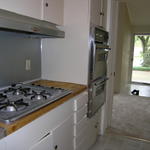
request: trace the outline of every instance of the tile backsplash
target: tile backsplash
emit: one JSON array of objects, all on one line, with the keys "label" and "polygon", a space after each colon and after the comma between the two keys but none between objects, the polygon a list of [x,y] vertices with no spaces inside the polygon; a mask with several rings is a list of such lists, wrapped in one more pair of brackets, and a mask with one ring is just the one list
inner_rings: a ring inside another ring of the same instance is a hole
[{"label": "tile backsplash", "polygon": [[[37,38],[32,38],[25,34],[15,33],[10,32],[0,31],[0,87],[10,85],[11,83],[27,81],[29,80],[33,80],[41,77],[41,40]],[[31,67],[31,71],[30,68],[28,71],[28,67]],[[32,63],[30,64],[29,65],[29,60]],[[26,61],[27,59],[27,63]]]}]

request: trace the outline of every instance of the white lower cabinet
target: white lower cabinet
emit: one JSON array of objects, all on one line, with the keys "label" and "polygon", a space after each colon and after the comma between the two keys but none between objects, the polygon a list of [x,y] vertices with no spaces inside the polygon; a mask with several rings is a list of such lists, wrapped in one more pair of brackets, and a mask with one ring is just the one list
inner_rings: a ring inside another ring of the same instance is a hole
[{"label": "white lower cabinet", "polygon": [[49,132],[42,137],[36,144],[32,146],[29,150],[73,150],[73,115],[72,115],[64,121],[54,129],[50,132]]},{"label": "white lower cabinet", "polygon": [[81,94],[74,100],[74,106],[75,104],[74,111],[74,150],[87,150],[95,143],[99,132],[99,128],[100,112],[96,113],[92,118],[88,118],[87,116],[87,112],[88,94],[89,93],[85,92]]},{"label": "white lower cabinet", "polygon": [[47,135],[46,135],[42,138],[41,138],[39,142],[32,146],[29,150],[53,150],[52,139],[52,134],[51,133],[47,133]]},{"label": "white lower cabinet", "polygon": [[53,131],[53,149],[56,150],[73,150],[73,114],[70,118],[69,116],[69,119],[66,120]]},{"label": "white lower cabinet", "polygon": [[64,103],[52,110],[43,115],[30,123],[19,129],[15,132],[4,138],[6,142],[6,150],[60,150],[55,146],[57,145],[61,147],[62,148],[61,150],[70,150],[72,149],[67,149],[67,144],[69,145],[68,148],[70,148],[71,142],[69,143],[68,144],[64,138],[69,137],[69,140],[71,141],[72,138],[72,148],[73,146],[73,110],[74,106],[73,99],[70,99],[70,100]]},{"label": "white lower cabinet", "polygon": [[6,150],[6,143],[4,139],[1,139],[0,142],[0,150]]}]

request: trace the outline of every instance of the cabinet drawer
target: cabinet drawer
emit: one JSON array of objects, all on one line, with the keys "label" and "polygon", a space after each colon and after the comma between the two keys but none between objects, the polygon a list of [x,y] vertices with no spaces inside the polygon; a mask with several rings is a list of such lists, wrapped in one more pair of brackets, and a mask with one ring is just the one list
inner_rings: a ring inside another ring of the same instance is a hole
[{"label": "cabinet drawer", "polygon": [[88,150],[91,146],[91,142],[89,141],[89,137],[87,137],[83,139],[79,145],[76,145],[75,150]]},{"label": "cabinet drawer", "polygon": [[85,117],[81,119],[83,120],[78,121],[80,122],[76,124],[74,126],[74,136],[78,136],[81,132],[87,125],[87,120],[88,120],[87,116],[83,116]]},{"label": "cabinet drawer", "polygon": [[87,104],[85,105],[76,112],[74,114],[74,123],[76,124],[81,120],[87,115]]},{"label": "cabinet drawer", "polygon": [[88,94],[89,93],[85,92],[82,94],[74,100],[74,111],[77,111],[78,110],[86,104],[87,104],[88,100]]},{"label": "cabinet drawer", "polygon": [[37,143],[30,148],[29,150],[47,150],[52,149],[52,134],[50,134],[44,137],[42,138],[44,139],[42,139]]},{"label": "cabinet drawer", "polygon": [[76,146],[80,145],[81,142],[88,136],[89,136],[88,133],[88,128],[89,127],[85,126],[86,127],[81,130],[80,129],[80,133],[78,135],[74,137],[74,143]]}]

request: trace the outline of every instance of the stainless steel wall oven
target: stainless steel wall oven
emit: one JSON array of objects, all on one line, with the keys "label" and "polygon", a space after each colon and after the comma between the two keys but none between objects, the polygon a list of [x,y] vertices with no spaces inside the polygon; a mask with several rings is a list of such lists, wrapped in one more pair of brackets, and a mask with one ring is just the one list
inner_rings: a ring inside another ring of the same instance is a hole
[{"label": "stainless steel wall oven", "polygon": [[88,117],[92,117],[105,102],[105,88],[107,79],[107,62],[108,52],[110,49],[108,45],[107,46],[108,40],[108,32],[107,32],[99,27],[95,26],[92,26],[90,32],[90,44],[89,63],[89,70],[88,89],[89,96],[88,107]]}]

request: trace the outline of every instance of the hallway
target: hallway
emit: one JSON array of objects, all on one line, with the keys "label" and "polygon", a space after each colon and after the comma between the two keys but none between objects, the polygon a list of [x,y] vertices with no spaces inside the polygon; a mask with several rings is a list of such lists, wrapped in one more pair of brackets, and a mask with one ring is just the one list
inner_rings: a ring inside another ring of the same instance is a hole
[{"label": "hallway", "polygon": [[112,123],[112,128],[114,131],[124,135],[127,135],[139,138],[144,139],[150,140],[150,98],[147,97],[133,96],[125,94],[118,94],[114,96],[113,106]]}]

